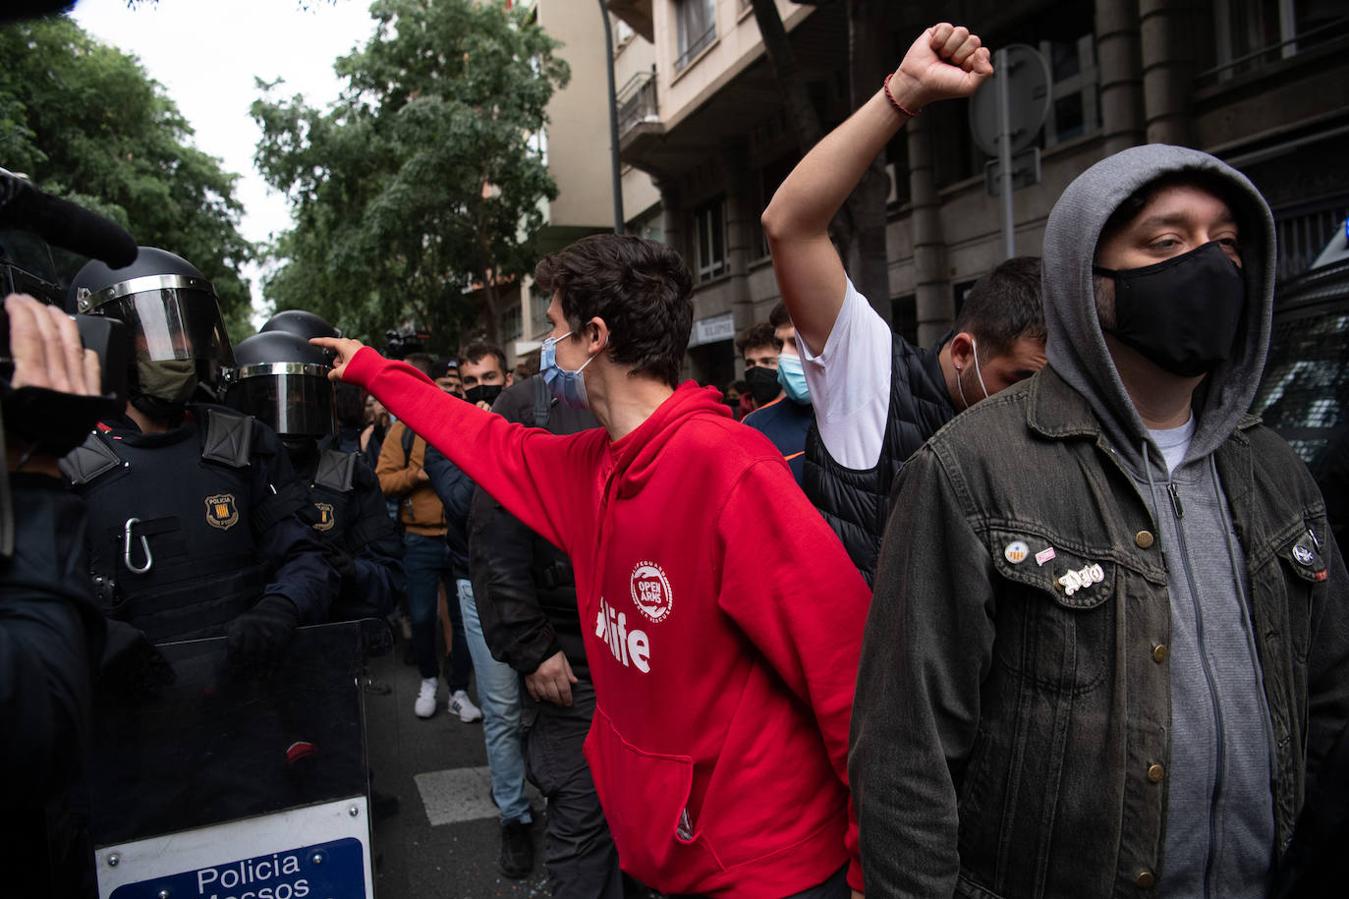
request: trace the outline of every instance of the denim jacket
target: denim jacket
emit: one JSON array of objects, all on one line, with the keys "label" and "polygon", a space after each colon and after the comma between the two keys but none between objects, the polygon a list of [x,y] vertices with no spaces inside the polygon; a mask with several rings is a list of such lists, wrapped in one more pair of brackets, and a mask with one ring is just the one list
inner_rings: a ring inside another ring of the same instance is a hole
[{"label": "denim jacket", "polygon": [[[942,430],[908,462],[898,482],[866,633],[853,717],[850,768],[869,896],[1092,897],[1150,895],[1163,871],[1171,696],[1166,662],[1170,624],[1167,573],[1150,510],[1084,398],[1048,367],[1034,378],[979,404]],[[1349,714],[1349,605],[1345,569],[1327,525],[1323,501],[1304,466],[1281,439],[1247,415],[1216,452],[1215,461],[1247,567],[1248,590],[1274,745],[1275,855],[1285,848],[1309,782]]]}]

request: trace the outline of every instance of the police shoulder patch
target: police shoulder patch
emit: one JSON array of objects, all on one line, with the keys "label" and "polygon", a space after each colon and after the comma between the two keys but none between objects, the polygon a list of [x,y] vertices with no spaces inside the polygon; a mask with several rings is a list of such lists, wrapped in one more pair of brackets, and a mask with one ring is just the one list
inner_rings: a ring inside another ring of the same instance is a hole
[{"label": "police shoulder patch", "polygon": [[314,503],[319,515],[319,519],[312,526],[316,531],[326,532],[331,530],[335,523],[334,507],[331,503],[321,502]]},{"label": "police shoulder patch", "polygon": [[227,530],[239,522],[239,515],[234,495],[230,493],[224,493],[205,497],[206,515],[207,523],[213,527],[223,530]]}]

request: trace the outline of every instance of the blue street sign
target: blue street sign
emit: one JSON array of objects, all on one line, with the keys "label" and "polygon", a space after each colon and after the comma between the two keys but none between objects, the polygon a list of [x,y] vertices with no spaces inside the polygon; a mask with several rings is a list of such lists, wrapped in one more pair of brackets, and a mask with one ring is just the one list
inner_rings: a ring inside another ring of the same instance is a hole
[{"label": "blue street sign", "polygon": [[112,892],[111,899],[159,899],[165,895],[173,899],[366,899],[363,845],[357,838],[345,838],[284,851],[232,861],[122,885]]}]

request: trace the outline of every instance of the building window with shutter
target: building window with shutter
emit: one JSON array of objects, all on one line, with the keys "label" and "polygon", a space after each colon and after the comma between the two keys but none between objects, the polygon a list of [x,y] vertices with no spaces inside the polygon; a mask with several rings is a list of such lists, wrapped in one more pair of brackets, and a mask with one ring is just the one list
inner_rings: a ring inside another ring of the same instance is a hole
[{"label": "building window with shutter", "polygon": [[695,212],[696,256],[698,280],[704,282],[723,275],[727,271],[726,248],[725,202],[722,198],[718,199],[699,208]]}]

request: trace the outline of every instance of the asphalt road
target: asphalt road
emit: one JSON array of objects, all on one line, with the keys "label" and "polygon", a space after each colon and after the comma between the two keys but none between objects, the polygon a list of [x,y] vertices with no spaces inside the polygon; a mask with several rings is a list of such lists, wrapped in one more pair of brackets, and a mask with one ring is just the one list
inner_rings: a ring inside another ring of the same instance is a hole
[{"label": "asphalt road", "polygon": [[[549,895],[541,863],[543,835],[542,814],[535,822],[536,860],[534,874],[523,880],[508,880],[497,871],[500,823],[489,795],[482,723],[466,724],[445,712],[446,689],[442,678],[437,715],[423,721],[411,711],[420,681],[416,668],[403,664],[404,644],[400,641],[392,654],[371,660],[370,674],[394,687],[388,696],[365,694],[369,762],[377,791],[398,797],[398,813],[376,818],[374,827],[375,881],[377,899],[469,899]],[[545,802],[530,788],[533,805],[542,813]]]}]

